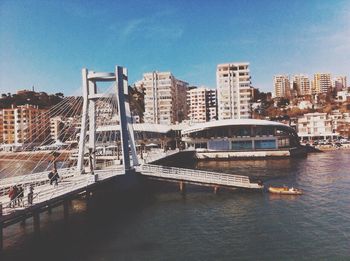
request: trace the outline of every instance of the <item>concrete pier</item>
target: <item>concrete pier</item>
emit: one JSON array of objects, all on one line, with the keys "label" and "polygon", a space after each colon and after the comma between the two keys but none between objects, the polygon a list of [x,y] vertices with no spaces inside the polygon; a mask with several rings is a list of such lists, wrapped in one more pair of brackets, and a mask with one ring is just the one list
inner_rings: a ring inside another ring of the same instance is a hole
[{"label": "concrete pier", "polygon": [[39,211],[35,211],[33,214],[33,220],[34,232],[36,236],[40,235],[40,213]]},{"label": "concrete pier", "polygon": [[3,211],[2,203],[0,203],[0,251],[4,250],[3,249],[3,225],[2,221]]},{"label": "concrete pier", "polygon": [[69,210],[70,200],[64,200],[63,203],[64,220],[66,222],[68,221],[69,215]]}]

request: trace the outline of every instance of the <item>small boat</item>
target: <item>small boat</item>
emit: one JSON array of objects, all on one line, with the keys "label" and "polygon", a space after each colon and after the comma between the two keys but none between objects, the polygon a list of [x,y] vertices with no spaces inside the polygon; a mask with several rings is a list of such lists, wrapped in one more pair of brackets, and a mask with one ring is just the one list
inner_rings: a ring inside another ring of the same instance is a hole
[{"label": "small boat", "polygon": [[268,189],[270,193],[278,194],[291,195],[299,195],[303,194],[301,190],[299,189],[293,188],[289,188],[286,186],[282,187],[269,187],[269,189]]}]

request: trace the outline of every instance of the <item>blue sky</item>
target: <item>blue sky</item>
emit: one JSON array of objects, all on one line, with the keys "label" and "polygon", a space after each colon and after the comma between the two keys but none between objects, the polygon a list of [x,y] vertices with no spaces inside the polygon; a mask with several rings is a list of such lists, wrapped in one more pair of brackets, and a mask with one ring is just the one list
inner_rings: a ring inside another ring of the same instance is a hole
[{"label": "blue sky", "polygon": [[127,66],[129,73],[129,84],[142,78],[142,73],[155,70],[162,71],[170,71],[178,78],[186,81],[193,85],[204,85],[215,88],[215,75],[216,65],[220,63],[241,61],[250,62],[252,85],[264,91],[272,91],[272,78],[274,74],[306,73],[310,76],[316,72],[329,72],[333,75],[346,75],[349,79],[350,57],[350,1],[330,1],[250,0],[212,1],[208,0],[148,1],[104,1],[6,0],[0,0],[0,92],[14,92],[19,89],[28,89],[35,85],[36,90],[52,93],[61,91],[67,95],[76,93],[81,87],[81,68],[85,67],[97,71],[113,71],[116,64]]}]

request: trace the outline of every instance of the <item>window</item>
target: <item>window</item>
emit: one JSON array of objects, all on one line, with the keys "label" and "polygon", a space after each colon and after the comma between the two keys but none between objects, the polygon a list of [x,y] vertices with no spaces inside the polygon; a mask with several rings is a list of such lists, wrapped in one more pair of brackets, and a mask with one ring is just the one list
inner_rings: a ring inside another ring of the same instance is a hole
[{"label": "window", "polygon": [[245,141],[232,141],[231,146],[232,144],[232,150],[251,150],[252,148],[252,140],[249,140]]},{"label": "window", "polygon": [[275,149],[276,147],[276,141],[274,140],[256,140],[255,143],[255,149]]}]

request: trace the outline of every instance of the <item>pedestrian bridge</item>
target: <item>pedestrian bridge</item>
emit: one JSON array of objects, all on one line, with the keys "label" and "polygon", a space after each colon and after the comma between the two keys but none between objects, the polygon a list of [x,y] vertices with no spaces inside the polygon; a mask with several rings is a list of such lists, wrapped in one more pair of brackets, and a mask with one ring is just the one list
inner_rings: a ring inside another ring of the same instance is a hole
[{"label": "pedestrian bridge", "polygon": [[[82,175],[74,168],[67,168],[58,170],[61,180],[57,186],[49,185],[48,171],[28,175],[18,176],[2,179],[0,183],[0,201],[2,204],[2,215],[5,216],[13,213],[17,211],[22,212],[27,208],[32,208],[37,204],[47,203],[50,206],[50,202],[65,195],[79,193],[99,184],[107,181],[117,176],[123,175],[127,175],[121,165],[111,165],[100,170],[96,170],[92,173],[87,173]],[[251,183],[249,177],[237,175],[208,171],[172,167],[150,164],[143,164],[136,168],[136,174],[144,176],[168,181],[189,183],[206,186],[232,188],[257,189],[261,189],[264,187],[257,183]],[[9,188],[14,185],[18,186],[27,187],[31,185],[34,187],[33,204],[29,204],[26,190],[24,196],[20,203],[14,204],[19,201],[18,197],[11,201],[8,195]]]}]

